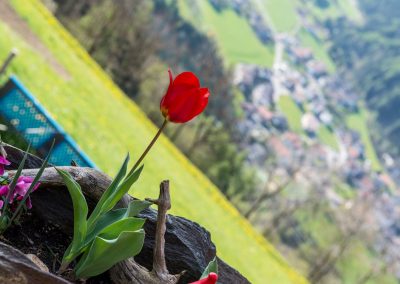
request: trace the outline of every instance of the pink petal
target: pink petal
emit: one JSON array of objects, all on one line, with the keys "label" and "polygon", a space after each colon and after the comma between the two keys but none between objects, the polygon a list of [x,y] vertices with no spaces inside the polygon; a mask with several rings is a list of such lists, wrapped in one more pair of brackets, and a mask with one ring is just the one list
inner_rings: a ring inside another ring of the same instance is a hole
[{"label": "pink petal", "polygon": [[28,183],[32,183],[34,179],[32,177],[24,176],[20,176],[17,181],[19,182],[22,181]]},{"label": "pink petal", "polygon": [[32,192],[37,190],[40,185],[40,182],[37,182],[32,191]]},{"label": "pink petal", "polygon": [[32,205],[30,197],[28,197],[26,201],[26,205],[28,209],[31,209],[32,207]]},{"label": "pink petal", "polygon": [[4,185],[0,187],[0,196],[4,196],[7,195],[7,194],[9,190],[9,186],[8,185]]},{"label": "pink petal", "polygon": [[11,164],[11,162],[9,161],[4,157],[0,155],[0,164],[7,165],[7,166]]},{"label": "pink petal", "polygon": [[15,189],[15,193],[20,195],[23,196],[26,194],[31,184],[32,183],[26,183],[22,181],[17,183]]}]

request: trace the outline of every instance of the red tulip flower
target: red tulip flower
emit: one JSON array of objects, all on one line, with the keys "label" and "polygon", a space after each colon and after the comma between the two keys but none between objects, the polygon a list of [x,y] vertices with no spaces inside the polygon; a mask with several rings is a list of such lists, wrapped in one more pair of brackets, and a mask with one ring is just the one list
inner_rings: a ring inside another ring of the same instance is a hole
[{"label": "red tulip flower", "polygon": [[192,284],[214,284],[216,283],[218,279],[218,275],[215,273],[211,272],[207,277],[199,280],[195,282],[189,283]]},{"label": "red tulip flower", "polygon": [[178,123],[184,123],[189,121],[202,112],[203,112],[208,102],[209,92],[208,88],[201,88],[199,80],[193,72],[184,72],[180,74],[174,79],[171,70],[169,70],[170,83],[166,93],[162,99],[160,105],[161,112],[167,121]]},{"label": "red tulip flower", "polygon": [[159,137],[166,126],[168,122],[180,123],[184,123],[189,121],[204,111],[208,103],[209,92],[208,88],[201,88],[199,79],[191,72],[184,72],[180,74],[174,79],[171,70],[168,69],[170,81],[167,91],[160,103],[160,109],[165,119],[158,131],[145,150],[131,169],[128,175],[132,174],[134,170],[138,167]]}]

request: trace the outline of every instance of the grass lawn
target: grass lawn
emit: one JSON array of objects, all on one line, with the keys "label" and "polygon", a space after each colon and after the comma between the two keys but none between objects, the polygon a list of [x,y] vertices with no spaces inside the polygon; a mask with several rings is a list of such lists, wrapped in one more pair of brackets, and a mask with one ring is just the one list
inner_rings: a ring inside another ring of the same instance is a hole
[{"label": "grass lawn", "polygon": [[309,47],[313,51],[314,57],[324,63],[329,72],[332,73],[336,70],[335,65],[328,53],[327,48],[322,41],[314,37],[314,36],[304,29],[302,29],[299,34],[301,42],[304,44],[302,45]]},{"label": "grass lawn", "polygon": [[361,108],[358,113],[351,114],[346,117],[346,122],[348,127],[352,129],[357,131],[361,135],[361,139],[365,147],[367,157],[371,164],[372,169],[376,171],[381,171],[382,167],[376,153],[369,134],[369,130],[367,124],[367,114],[366,110]]},{"label": "grass lawn", "polygon": [[334,133],[329,129],[325,126],[323,125],[318,129],[317,134],[317,136],[322,143],[329,146],[335,150],[339,151],[339,147],[337,139]]},{"label": "grass lawn", "polygon": [[[279,97],[278,105],[279,109],[283,112],[288,121],[289,127],[291,130],[300,134],[305,134],[301,124],[301,119],[303,114],[301,109],[299,107],[291,97],[286,95],[283,95]],[[339,150],[339,146],[336,138],[334,134],[325,126],[320,126],[316,134],[321,143],[325,144],[325,145],[329,146],[335,150]]]},{"label": "grass lawn", "polygon": [[[11,30],[6,24],[0,22],[0,58],[4,58],[13,46],[19,48],[19,54],[11,66],[9,73],[15,73],[25,85],[102,170],[112,175],[117,171],[128,150],[135,161],[157,130],[140,109],[128,98],[122,92],[46,9],[42,5],[39,0],[24,1],[20,0],[11,0],[10,2],[22,18],[26,20],[31,30],[36,34],[58,62],[70,75],[62,77],[50,66],[44,56],[26,42],[25,38]],[[159,182],[164,179],[171,179],[172,213],[189,218],[201,224],[211,232],[213,241],[217,244],[219,256],[243,273],[252,283],[265,283],[266,279],[271,283],[306,283],[305,279],[292,269],[274,248],[257,233],[253,228],[221,194],[215,186],[196,168],[163,135],[158,143],[146,159],[144,173],[131,193],[138,197],[157,197]],[[159,74],[161,80],[168,77],[166,74]]]},{"label": "grass lawn", "polygon": [[262,9],[266,16],[266,18],[270,20],[271,24],[275,31],[280,32],[291,32],[296,26],[299,22],[299,17],[296,10],[297,5],[301,1],[289,0],[260,0],[262,3]]},{"label": "grass lawn", "polygon": [[208,1],[196,1],[196,7],[190,7],[188,1],[178,0],[179,10],[183,17],[193,24],[197,26],[215,39],[221,51],[222,55],[229,65],[237,63],[249,63],[267,67],[271,67],[273,62],[273,47],[264,45],[257,37],[246,19],[242,18],[232,10],[225,10],[221,12],[216,11]]},{"label": "grass lawn", "polygon": [[356,194],[356,189],[351,187],[351,186],[346,183],[340,181],[336,181],[335,188],[336,193],[346,200],[354,198]]},{"label": "grass lawn", "polygon": [[294,131],[298,133],[304,133],[301,123],[302,112],[301,110],[290,96],[284,95],[283,95],[279,97],[278,105],[279,109],[283,112],[288,121],[289,127],[292,131]]}]

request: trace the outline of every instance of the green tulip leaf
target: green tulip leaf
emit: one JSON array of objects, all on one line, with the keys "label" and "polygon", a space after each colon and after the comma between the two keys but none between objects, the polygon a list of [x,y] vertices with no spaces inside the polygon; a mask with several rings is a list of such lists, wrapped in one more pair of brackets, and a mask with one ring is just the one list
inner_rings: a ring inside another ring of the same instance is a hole
[{"label": "green tulip leaf", "polygon": [[128,208],[115,209],[101,215],[98,219],[93,229],[88,232],[85,242],[84,246],[88,246],[89,242],[93,240],[95,236],[97,236],[100,232],[113,223],[128,217],[133,217],[139,214],[143,210],[149,207],[151,203],[147,201],[138,200],[134,200],[129,203]]},{"label": "green tulip leaf", "polygon": [[128,153],[125,159],[123,164],[117,174],[115,178],[110,185],[105,191],[102,195],[95,208],[90,216],[88,220],[88,227],[90,231],[94,225],[95,222],[102,212],[101,210],[104,205],[104,204],[114,192],[117,188],[124,177],[126,173],[127,169],[127,166],[130,158]]},{"label": "green tulip leaf", "polygon": [[141,251],[144,241],[145,234],[143,229],[136,231],[123,231],[116,239],[108,239],[98,236],[95,238],[90,247],[84,254],[75,268],[77,277],[82,278],[86,278],[100,274],[106,271],[119,262],[123,260],[136,255]]},{"label": "green tulip leaf", "polygon": [[124,195],[128,192],[131,187],[138,179],[139,178],[143,168],[143,164],[138,170],[134,171],[131,175],[127,176],[111,195],[108,198],[104,203],[100,211],[102,213],[110,211]]},{"label": "green tulip leaf", "polygon": [[144,200],[134,200],[130,202],[128,208],[129,213],[128,214],[129,217],[134,217],[138,215],[139,213],[145,209],[146,209],[152,205],[152,203],[148,201]]},{"label": "green tulip leaf", "polygon": [[142,228],[145,221],[146,220],[134,217],[144,209],[149,207],[151,203],[147,201],[135,200],[131,201],[127,208],[123,208],[113,209],[140,176],[143,166],[126,176],[127,166],[129,159],[129,154],[125,160],[121,168],[113,181],[103,194],[88,220],[88,207],[79,185],[71,176],[67,171],[57,170],[67,187],[73,201],[74,215],[74,233],[72,241],[64,255],[61,268],[64,269],[75,259],[80,256],[79,261],[74,269],[76,276],[85,278],[97,275],[107,270],[119,261],[135,255],[139,253],[143,245],[144,239],[144,232]]},{"label": "green tulip leaf", "polygon": [[105,239],[114,239],[118,237],[122,232],[129,231],[136,231],[142,228],[144,224],[145,220],[146,219],[137,218],[133,217],[129,217],[113,223],[100,232],[98,236]]},{"label": "green tulip leaf", "polygon": [[63,262],[69,262],[73,260],[73,259],[80,250],[84,240],[85,240],[87,231],[87,220],[88,209],[86,201],[84,196],[79,185],[72,177],[68,172],[61,170],[57,169],[57,171],[63,179],[63,180],[66,185],[71,197],[73,205],[74,217],[74,228],[73,239],[70,246],[67,250],[63,258]]},{"label": "green tulip leaf", "polygon": [[218,266],[216,257],[213,257],[215,258],[211,261],[209,263],[203,272],[200,278],[201,279],[205,278],[212,272],[218,274]]}]

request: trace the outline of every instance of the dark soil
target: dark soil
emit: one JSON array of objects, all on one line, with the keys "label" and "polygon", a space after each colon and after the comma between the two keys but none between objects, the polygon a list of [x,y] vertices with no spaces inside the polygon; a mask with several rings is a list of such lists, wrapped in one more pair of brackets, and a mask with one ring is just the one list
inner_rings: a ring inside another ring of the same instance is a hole
[{"label": "dark soil", "polygon": [[[22,215],[18,225],[11,226],[3,235],[0,240],[18,249],[25,254],[34,254],[49,268],[50,272],[56,274],[61,262],[64,253],[72,239],[71,237],[62,231],[58,225],[43,221],[36,214],[29,212]],[[85,283],[92,283],[105,284],[111,282],[107,273],[88,279]],[[64,278],[71,281],[71,278],[66,274]],[[82,283],[80,280],[75,283]]]},{"label": "dark soil", "polygon": [[49,269],[53,273],[55,273],[59,267],[63,254],[71,241],[71,237],[62,232],[57,226],[49,223],[45,223],[30,212],[23,215],[20,221],[20,225],[13,225],[5,232],[3,236],[6,240],[5,242],[11,245],[26,254],[35,254]]}]

